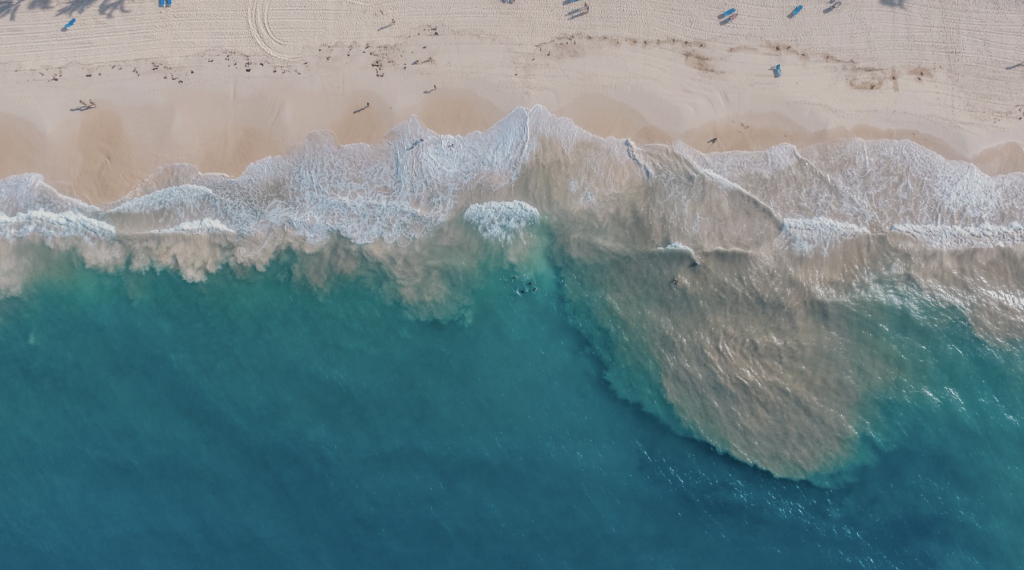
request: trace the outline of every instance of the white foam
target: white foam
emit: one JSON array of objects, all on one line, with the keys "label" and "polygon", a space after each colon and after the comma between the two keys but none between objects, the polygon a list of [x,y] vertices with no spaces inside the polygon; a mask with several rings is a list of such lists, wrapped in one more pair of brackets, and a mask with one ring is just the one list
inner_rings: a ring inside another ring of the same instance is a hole
[{"label": "white foam", "polygon": [[0,180],[0,213],[12,216],[21,213],[38,210],[53,212],[73,212],[86,213],[92,215],[98,213],[100,209],[73,198],[62,195],[43,181],[43,175],[30,173],[11,176]]},{"label": "white foam", "polygon": [[684,254],[689,256],[695,259],[696,255],[693,249],[690,247],[678,242],[673,242],[666,246],[656,248],[660,251],[676,252]]},{"label": "white foam", "polygon": [[81,238],[87,240],[109,240],[115,237],[116,229],[111,225],[75,212],[54,213],[41,210],[33,210],[10,217],[0,214],[0,238],[10,241],[31,237],[37,237],[46,239],[57,238]]},{"label": "white foam", "polygon": [[891,231],[908,235],[928,247],[942,249],[954,249],[1006,247],[1024,244],[1024,226],[1018,223],[1012,223],[1007,226],[1000,226],[985,224],[977,226],[947,226],[903,224],[893,226]]},{"label": "white foam", "polygon": [[504,242],[508,242],[520,236],[529,227],[540,222],[540,213],[536,208],[524,202],[516,200],[505,202],[488,202],[470,205],[464,215],[464,219],[476,228],[485,238]]},{"label": "white foam", "polygon": [[929,247],[950,248],[1006,246],[1021,243],[1020,221],[1024,219],[1024,175],[987,177],[970,164],[947,160],[908,141],[838,141],[799,150],[785,143],[763,152],[700,153],[677,142],[673,154],[659,150],[667,147],[639,147],[628,140],[598,138],[539,107],[517,109],[488,130],[463,136],[437,135],[414,118],[393,129],[381,145],[338,145],[329,133],[313,133],[296,152],[255,162],[238,179],[202,174],[189,165],[169,165],[124,199],[101,208],[59,194],[34,173],[0,179],[0,211],[6,216],[1,234],[8,240],[31,236],[69,236],[77,232],[92,240],[161,233],[235,236],[264,244],[270,238],[316,247],[336,235],[360,244],[415,241],[465,208],[466,219],[489,238],[507,240],[538,219],[541,212],[529,205],[471,206],[509,190],[533,155],[541,138],[559,146],[574,167],[564,173],[574,216],[585,210],[598,214],[630,184],[666,185],[651,215],[678,229],[669,237],[703,249],[739,247],[749,249],[776,238],[794,250],[825,249],[858,235],[891,231],[907,234]]},{"label": "white foam", "polygon": [[199,221],[189,221],[178,225],[168,230],[155,230],[151,233],[162,234],[171,234],[175,233],[195,235],[216,234],[234,234],[235,232],[219,220],[207,218]]},{"label": "white foam", "polygon": [[[596,137],[539,107],[516,110],[489,130],[464,136],[436,135],[414,118],[392,130],[381,144],[338,145],[329,133],[313,133],[295,152],[255,162],[239,178],[201,174],[189,165],[168,165],[118,202],[98,208],[60,195],[35,174],[0,179],[0,294],[16,294],[32,268],[29,256],[49,248],[78,252],[89,266],[112,270],[170,269],[195,282],[227,264],[263,269],[285,248],[310,255],[295,264],[311,275],[358,271],[362,263],[380,263],[406,304],[458,305],[461,288],[445,280],[465,277],[448,266],[463,234],[458,221],[435,242],[423,238],[458,214],[486,239],[509,245],[544,220],[567,264],[577,259],[600,272],[597,282],[614,283],[599,265],[609,259],[631,271],[614,287],[592,294],[589,284],[578,298],[595,303],[595,315],[613,315],[635,329],[633,335],[613,331],[615,354],[656,353],[668,382],[650,388],[673,399],[693,432],[743,459],[793,477],[830,464],[830,455],[809,448],[842,449],[853,432],[855,390],[832,373],[834,359],[818,357],[830,344],[813,345],[829,327],[811,311],[804,311],[808,295],[822,301],[844,296],[852,273],[869,284],[884,272],[916,275],[915,286],[970,310],[971,295],[991,298],[1024,313],[1013,271],[989,285],[1009,292],[974,292],[990,267],[1019,258],[1014,250],[976,251],[931,265],[916,244],[947,249],[1015,247],[1024,242],[1024,174],[989,178],[969,164],[950,161],[907,141],[843,141],[802,149],[783,144],[763,152],[700,153],[681,144],[638,147],[628,140]],[[793,254],[828,250],[845,241],[886,232],[906,236],[898,255],[883,259],[894,242],[827,259]],[[708,252],[708,271],[679,274],[675,288],[658,279],[637,279],[647,270],[674,270],[696,251]],[[728,359],[717,361],[700,339],[733,339]],[[738,326],[726,325],[714,313],[722,305],[744,318]],[[775,346],[791,363],[765,361],[758,346]],[[808,317],[815,328],[775,327],[776,320]],[[705,335],[701,323],[720,323],[723,335]],[[653,259],[635,255],[667,243]],[[764,332],[758,344],[747,342],[758,326]],[[806,427],[793,436],[793,417]],[[686,368],[706,355],[709,365]],[[647,334],[652,326],[662,327],[663,336]],[[719,400],[732,397],[734,414]],[[430,307],[418,314],[448,315]],[[777,441],[767,444],[765,425]],[[310,259],[322,254],[322,267]]]},{"label": "white foam", "polygon": [[884,232],[896,224],[973,225],[989,224],[1004,225],[1024,219],[1024,174],[988,177],[970,163],[948,160],[910,141],[869,141],[852,139],[819,144],[799,150],[788,144],[779,145],[764,152],[729,152],[704,155],[691,150],[684,153],[704,170],[715,173],[745,188],[785,218],[826,218],[863,227],[872,232]]},{"label": "white foam", "polygon": [[625,139],[625,146],[628,156],[638,165],[642,168],[646,178],[651,178],[651,170],[647,163],[639,157],[639,152],[637,148],[630,139]]},{"label": "white foam", "polygon": [[852,224],[836,221],[829,218],[818,217],[813,219],[795,218],[785,218],[783,231],[780,235],[780,241],[789,247],[797,251],[806,252],[813,250],[825,250],[846,240],[857,236],[866,235],[870,233],[866,228]]}]

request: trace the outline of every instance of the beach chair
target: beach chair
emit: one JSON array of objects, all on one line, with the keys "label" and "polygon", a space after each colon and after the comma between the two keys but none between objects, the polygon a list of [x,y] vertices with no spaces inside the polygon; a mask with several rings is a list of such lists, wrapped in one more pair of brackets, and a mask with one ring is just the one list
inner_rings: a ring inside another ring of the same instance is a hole
[{"label": "beach chair", "polygon": [[63,30],[66,30],[73,26],[77,19],[73,18],[64,26]]},{"label": "beach chair", "polygon": [[777,78],[781,77],[781,64],[777,64],[773,69],[774,77]]},{"label": "beach chair", "polygon": [[799,5],[791,12],[790,16],[791,18],[795,16],[800,13],[803,8],[803,5]]},{"label": "beach chair", "polygon": [[159,0],[159,7],[165,7],[165,0]]},{"label": "beach chair", "polygon": [[736,8],[731,8],[718,16],[718,19],[723,19],[728,17],[732,15],[736,12]]}]

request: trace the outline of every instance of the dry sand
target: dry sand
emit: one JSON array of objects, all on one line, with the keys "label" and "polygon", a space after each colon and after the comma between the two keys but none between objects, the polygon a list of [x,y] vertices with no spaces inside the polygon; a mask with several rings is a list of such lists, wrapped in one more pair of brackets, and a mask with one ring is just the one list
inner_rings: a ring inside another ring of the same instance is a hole
[{"label": "dry sand", "polygon": [[[765,148],[785,141],[801,146],[840,137],[913,139],[949,158],[970,160],[991,174],[1024,169],[1024,99],[1020,95],[1024,63],[1024,19],[1016,0],[990,0],[983,3],[949,0],[845,0],[838,10],[825,14],[826,3],[805,4],[801,15],[787,18],[795,3],[653,0],[640,4],[605,0],[500,2],[308,0],[176,0],[172,8],[159,8],[157,0],[0,0],[0,176],[39,171],[60,191],[97,203],[123,196],[161,164],[188,161],[203,170],[238,175],[247,164],[298,143],[312,130],[332,130],[341,142],[373,142],[414,114],[436,132],[461,133],[487,128],[517,106],[540,104],[597,134],[630,137],[639,142],[684,141],[702,151]],[[741,15],[729,25],[719,25],[716,15],[733,6]],[[586,1],[590,13],[572,20],[566,15]],[[775,79],[769,68],[781,63],[783,76]],[[72,110],[91,98],[95,109]],[[72,16],[78,20],[69,31],[60,29]]]}]

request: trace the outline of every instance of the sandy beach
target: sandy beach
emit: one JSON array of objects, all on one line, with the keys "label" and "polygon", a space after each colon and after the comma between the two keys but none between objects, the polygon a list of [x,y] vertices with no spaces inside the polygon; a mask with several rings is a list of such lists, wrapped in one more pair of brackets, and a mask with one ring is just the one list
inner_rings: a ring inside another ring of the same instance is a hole
[{"label": "sandy beach", "polygon": [[[960,1],[847,0],[826,14],[827,3],[806,4],[800,14],[787,18],[795,5],[741,0],[733,4],[702,0],[682,6],[663,0],[638,5],[599,0],[574,2],[520,0],[516,2],[261,0],[180,1],[161,9],[156,0],[14,0],[0,3],[0,177],[36,171],[61,192],[98,204],[120,198],[164,163],[183,162],[236,176],[251,162],[285,151],[312,131],[330,129],[341,143],[380,141],[389,129],[414,115],[436,132],[463,134],[491,126],[516,107],[539,104],[600,136],[628,137],[641,144],[681,140],[703,152],[766,148],[785,141],[800,146],[842,137],[911,139],[950,159],[971,160],[988,175],[1024,170],[1024,103],[1017,94],[1024,69],[1024,15],[1008,0],[977,5]],[[724,25],[716,16],[734,6],[740,16]],[[61,29],[74,16],[74,27]]]},{"label": "sandy beach", "polygon": [[805,0],[697,0],[170,0],[21,0],[0,0],[0,559],[4,568],[432,568],[996,569],[1021,567],[1024,550],[1024,97],[1024,0]]}]

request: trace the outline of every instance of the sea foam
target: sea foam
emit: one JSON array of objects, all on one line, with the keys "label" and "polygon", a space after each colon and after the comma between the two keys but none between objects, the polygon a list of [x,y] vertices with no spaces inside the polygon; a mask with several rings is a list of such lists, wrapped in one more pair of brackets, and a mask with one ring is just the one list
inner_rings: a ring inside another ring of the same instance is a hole
[{"label": "sea foam", "polygon": [[58,213],[41,210],[34,210],[27,212],[19,213],[11,217],[0,215],[0,238],[10,241],[32,237],[37,237],[47,240],[54,238],[80,238],[86,241],[109,240],[115,238],[116,232],[114,227],[102,221],[71,211]]},{"label": "sea foam", "polygon": [[470,205],[466,210],[464,216],[465,220],[471,224],[486,238],[506,242],[520,236],[525,229],[538,223],[540,219],[540,215],[537,209],[523,201],[512,201],[508,202],[487,202]]},{"label": "sea foam", "polygon": [[[835,141],[801,149],[782,144],[765,151],[703,154],[683,144],[641,146],[620,139],[596,137],[540,107],[517,109],[488,130],[463,136],[437,135],[413,119],[394,128],[381,144],[338,145],[329,133],[314,133],[290,153],[253,162],[238,178],[202,173],[190,165],[167,165],[121,200],[97,207],[60,195],[37,174],[13,176],[0,181],[0,293],[17,294],[32,272],[32,246],[77,252],[87,265],[106,271],[170,269],[195,282],[224,266],[263,269],[286,249],[299,254],[295,272],[319,284],[333,275],[372,271],[414,315],[443,318],[468,310],[472,265],[494,251],[483,242],[511,243],[529,229],[543,227],[552,241],[520,246],[535,247],[563,273],[566,299],[579,313],[578,326],[600,350],[614,388],[679,430],[782,477],[813,478],[839,470],[859,456],[860,403],[899,373],[882,361],[864,360],[871,339],[849,340],[829,316],[856,299],[899,283],[902,291],[961,309],[984,336],[999,338],[1024,329],[1024,265],[1020,248],[1024,215],[1024,174],[988,177],[969,164],[947,160],[909,141]],[[866,370],[867,381],[851,381],[853,368]],[[664,255],[665,245],[686,255]]]}]

